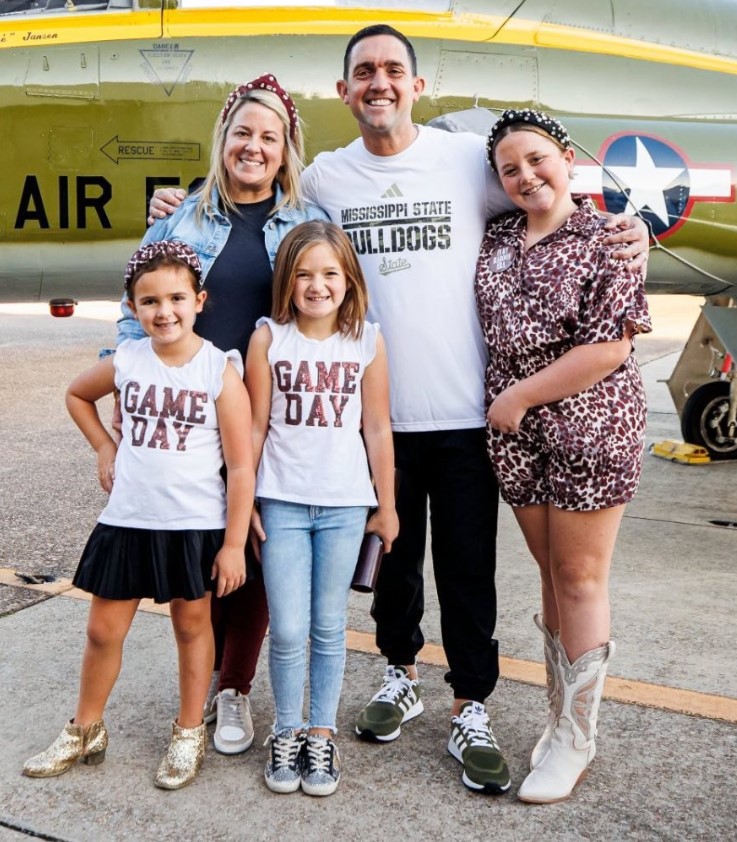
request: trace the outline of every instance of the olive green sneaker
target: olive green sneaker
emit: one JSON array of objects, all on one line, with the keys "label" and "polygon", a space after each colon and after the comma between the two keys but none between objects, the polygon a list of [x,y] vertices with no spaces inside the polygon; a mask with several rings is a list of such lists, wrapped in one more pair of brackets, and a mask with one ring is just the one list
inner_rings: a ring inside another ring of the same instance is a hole
[{"label": "olive green sneaker", "polygon": [[395,740],[400,734],[402,724],[418,716],[425,710],[420,697],[420,681],[410,679],[404,666],[387,665],[382,686],[359,715],[356,727],[356,734],[362,739],[370,741],[387,742]]},{"label": "olive green sneaker", "polygon": [[495,794],[502,794],[510,788],[511,782],[507,765],[489,724],[489,719],[483,704],[473,701],[467,701],[462,706],[459,714],[451,719],[451,734],[447,749],[464,767],[462,781],[471,790]]}]

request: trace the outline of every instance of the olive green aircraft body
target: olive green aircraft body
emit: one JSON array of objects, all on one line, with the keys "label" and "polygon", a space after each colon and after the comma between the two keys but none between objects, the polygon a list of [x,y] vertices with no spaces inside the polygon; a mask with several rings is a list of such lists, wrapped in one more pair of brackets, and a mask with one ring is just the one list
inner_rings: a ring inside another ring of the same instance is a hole
[{"label": "olive green aircraft body", "polygon": [[[519,103],[561,114],[579,145],[580,189],[595,193],[601,207],[615,204],[612,192],[635,192],[635,209],[660,223],[662,252],[656,250],[649,274],[650,289],[716,293],[737,281],[737,206],[734,201],[737,148],[737,4],[723,0],[615,0],[415,2],[257,4],[246,0],[182,0],[163,9],[158,1],[0,0],[0,142],[7,162],[0,186],[0,282],[3,298],[45,298],[55,295],[115,295],[122,267],[143,232],[147,196],[157,184],[189,184],[207,171],[212,122],[231,87],[269,70],[293,93],[307,126],[308,156],[347,143],[357,135],[354,120],[334,93],[348,36],[367,23],[391,22],[413,40],[428,88],[415,113],[420,122],[474,105],[497,109]],[[615,173],[603,176],[597,160]]]},{"label": "olive green aircraft body", "polygon": [[[0,300],[28,300],[56,297],[117,297],[124,263],[143,235],[148,197],[158,185],[189,185],[207,172],[212,125],[230,89],[268,70],[293,94],[306,125],[308,156],[349,143],[358,134],[354,120],[335,92],[349,35],[371,23],[391,23],[413,40],[427,92],[414,111],[418,122],[436,121],[451,129],[485,131],[501,108],[524,104],[560,115],[577,145],[576,190],[593,195],[600,208],[640,213],[651,225],[655,238],[648,276],[648,290],[734,297],[737,293],[737,3],[732,0],[401,0],[261,3],[237,0],[0,0],[0,142],[6,161],[0,185]],[[737,351],[737,325],[718,341]]]}]

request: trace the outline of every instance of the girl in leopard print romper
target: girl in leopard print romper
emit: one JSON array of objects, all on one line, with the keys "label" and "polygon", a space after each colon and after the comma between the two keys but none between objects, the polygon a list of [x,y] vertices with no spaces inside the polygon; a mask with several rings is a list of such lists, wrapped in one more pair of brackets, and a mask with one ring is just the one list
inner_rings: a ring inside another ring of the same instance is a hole
[{"label": "girl in leopard print romper", "polygon": [[522,800],[541,804],[567,798],[594,756],[597,714],[608,661],[614,651],[609,622],[608,576],[614,545],[626,502],[634,495],[640,476],[646,416],[645,394],[632,347],[633,334],[650,330],[642,273],[611,257],[614,247],[605,245],[604,222],[588,198],[574,200],[569,191],[575,155],[565,128],[546,114],[526,109],[506,111],[492,128],[487,146],[490,160],[510,198],[521,210],[491,222],[483,240],[477,268],[476,296],[490,356],[487,385],[489,451],[504,499],[510,504],[541,573],[543,612],[534,618],[545,639],[549,708],[546,730],[532,753],[531,771],[518,793]]}]

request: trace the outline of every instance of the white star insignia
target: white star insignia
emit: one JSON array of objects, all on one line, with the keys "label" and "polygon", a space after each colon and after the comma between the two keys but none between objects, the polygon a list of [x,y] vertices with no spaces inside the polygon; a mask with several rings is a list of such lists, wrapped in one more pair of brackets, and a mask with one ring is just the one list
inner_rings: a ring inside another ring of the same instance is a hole
[{"label": "white star insignia", "polygon": [[667,226],[669,222],[664,193],[684,171],[684,167],[657,167],[642,140],[638,136],[635,140],[636,146],[636,160],[634,166],[612,166],[607,168],[617,180],[628,188],[628,201],[634,212],[647,208],[657,216]]}]

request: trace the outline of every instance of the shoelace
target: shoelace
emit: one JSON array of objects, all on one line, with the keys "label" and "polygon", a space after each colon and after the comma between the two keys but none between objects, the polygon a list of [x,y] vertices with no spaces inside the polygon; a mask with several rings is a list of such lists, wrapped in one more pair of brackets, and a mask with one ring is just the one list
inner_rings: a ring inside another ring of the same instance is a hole
[{"label": "shoelace", "polygon": [[279,736],[271,734],[267,739],[265,744],[271,741],[274,766],[277,768],[282,767],[293,767],[301,750],[303,742],[301,738],[285,735]]},{"label": "shoelace", "polygon": [[481,705],[475,706],[468,708],[458,717],[467,736],[471,746],[485,746],[490,743],[495,749],[500,750],[489,724],[489,716]]},{"label": "shoelace", "polygon": [[407,676],[398,676],[393,669],[389,667],[386,671],[382,687],[371,701],[394,703],[399,695],[411,689],[411,679]]},{"label": "shoelace", "polygon": [[332,764],[333,755],[332,746],[328,740],[308,739],[306,745],[306,751],[310,772],[316,771],[323,772],[330,772]]},{"label": "shoelace", "polygon": [[244,696],[226,696],[218,695],[218,706],[220,711],[221,725],[238,728],[245,732],[245,710],[246,700]]}]

